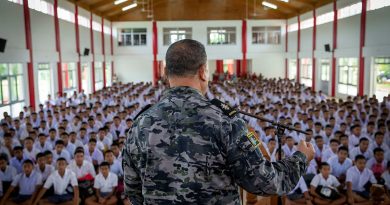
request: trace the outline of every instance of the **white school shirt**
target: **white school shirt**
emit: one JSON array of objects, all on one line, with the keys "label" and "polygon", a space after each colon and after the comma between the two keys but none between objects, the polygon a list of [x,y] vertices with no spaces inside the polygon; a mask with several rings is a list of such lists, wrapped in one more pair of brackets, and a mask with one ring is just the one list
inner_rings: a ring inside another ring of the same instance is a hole
[{"label": "white school shirt", "polygon": [[39,165],[36,165],[35,170],[37,172],[41,174],[42,178],[42,180],[43,182],[47,180],[47,179],[55,170],[54,166],[52,165],[45,164],[45,168],[43,172],[41,170],[39,167]]},{"label": "white school shirt", "polygon": [[4,173],[0,168],[0,180],[2,181],[11,182],[13,179],[17,174],[17,169],[15,167],[11,166],[6,166],[6,170],[5,168]]},{"label": "white school shirt", "polygon": [[339,185],[340,187],[340,182],[338,181],[336,177],[330,174],[326,180],[321,173],[319,174],[317,174],[312,180],[310,184],[311,186],[315,187],[319,186],[323,186],[337,188]]},{"label": "white school shirt", "polygon": [[44,185],[45,190],[46,189],[48,189],[52,186],[54,186],[54,193],[58,195],[61,195],[66,194],[66,190],[69,184],[74,187],[74,186],[78,186],[77,177],[76,179],[76,174],[72,171],[68,169],[66,169],[63,177],[60,176],[58,172],[58,170],[52,173],[48,178]]},{"label": "white school shirt", "polygon": [[332,157],[337,155],[337,150],[335,154],[329,146],[325,151],[322,152],[321,160],[322,162],[326,162]]},{"label": "white school shirt", "polygon": [[372,171],[366,168],[361,172],[360,172],[356,166],[352,166],[354,167],[349,168],[347,172],[346,181],[347,182],[351,182],[352,184],[352,190],[354,191],[358,191],[360,192],[365,190],[364,185],[369,181],[372,183],[377,183],[377,181],[374,176]]},{"label": "white school shirt", "polygon": [[296,146],[294,145],[291,150],[287,145],[288,144],[286,144],[282,146],[282,148],[284,152],[286,157],[289,157],[293,155],[297,150]]},{"label": "white school shirt", "polygon": [[345,160],[342,165],[341,163],[340,165],[339,159],[337,155],[336,155],[332,157],[327,161],[331,168],[331,174],[337,177],[340,177],[340,175],[345,174],[346,174],[347,170],[351,167],[352,167],[353,164],[351,159],[347,158]]},{"label": "white school shirt", "polygon": [[355,157],[358,155],[363,155],[366,159],[367,160],[371,159],[373,156],[373,155],[372,151],[368,149],[363,153],[360,148],[361,147],[356,147],[351,150],[349,155],[352,160],[355,160]]},{"label": "white school shirt", "polygon": [[298,188],[300,188],[302,193],[307,192],[308,190],[308,188],[305,181],[303,177],[301,176],[299,180],[297,185],[295,187],[289,194],[293,194]]},{"label": "white school shirt", "polygon": [[106,179],[102,174],[98,174],[95,179],[94,184],[94,188],[100,190],[100,192],[105,193],[110,193],[112,192],[114,188],[118,186],[118,179],[117,175],[111,172],[110,171]]},{"label": "white school shirt", "polygon": [[94,178],[96,175],[94,167],[91,162],[89,162],[86,160],[84,160],[82,165],[81,167],[77,166],[75,159],[74,161],[73,159],[69,165],[68,164],[68,169],[69,169],[75,173],[77,178],[81,178],[87,175],[87,174],[91,174]]},{"label": "white school shirt", "polygon": [[13,180],[11,184],[11,186],[20,188],[19,189],[19,194],[22,195],[32,195],[36,190],[36,186],[42,185],[42,175],[37,172],[33,170],[28,178],[24,173],[22,173],[18,174]]},{"label": "white school shirt", "polygon": [[389,171],[386,170],[382,175],[382,177],[385,181],[385,185],[387,189],[390,189],[390,175]]}]

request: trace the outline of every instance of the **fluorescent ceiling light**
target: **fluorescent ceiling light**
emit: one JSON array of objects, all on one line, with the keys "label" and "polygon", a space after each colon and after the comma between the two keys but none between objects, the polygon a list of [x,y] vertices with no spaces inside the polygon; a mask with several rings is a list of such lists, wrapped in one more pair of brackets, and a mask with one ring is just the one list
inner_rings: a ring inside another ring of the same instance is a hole
[{"label": "fluorescent ceiling light", "polygon": [[268,1],[264,1],[263,0],[262,5],[273,9],[277,9],[277,6],[274,4],[267,2]]},{"label": "fluorescent ceiling light", "polygon": [[129,0],[117,0],[113,3],[116,5],[123,3]]},{"label": "fluorescent ceiling light", "polygon": [[122,8],[122,11],[126,11],[133,8],[137,7],[137,3],[134,3],[132,4]]},{"label": "fluorescent ceiling light", "polygon": [[287,3],[290,1],[288,0],[279,0]]}]

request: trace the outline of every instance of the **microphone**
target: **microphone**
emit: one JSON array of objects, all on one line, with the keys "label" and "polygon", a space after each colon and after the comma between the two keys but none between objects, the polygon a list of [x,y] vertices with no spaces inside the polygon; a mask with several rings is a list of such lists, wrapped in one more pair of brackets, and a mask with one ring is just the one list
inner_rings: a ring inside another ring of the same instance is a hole
[{"label": "microphone", "polygon": [[[279,128],[297,131],[297,132],[309,135],[310,133],[295,128],[287,125],[276,122],[272,120],[255,115],[247,112],[241,111],[236,108],[233,108],[226,103],[223,102],[217,99],[213,99],[209,102],[217,107],[221,109],[223,113],[231,118],[234,118],[238,113],[255,118],[259,120],[267,122]],[[278,133],[281,134],[283,133]]]},{"label": "microphone", "polygon": [[144,112],[153,106],[152,104],[150,104],[146,105],[134,118],[133,121],[134,121]]}]

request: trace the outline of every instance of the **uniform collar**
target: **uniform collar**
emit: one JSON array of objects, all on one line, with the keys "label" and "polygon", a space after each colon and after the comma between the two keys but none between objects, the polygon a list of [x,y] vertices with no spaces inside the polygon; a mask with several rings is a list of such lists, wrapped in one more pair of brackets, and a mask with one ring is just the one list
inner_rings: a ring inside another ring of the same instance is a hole
[{"label": "uniform collar", "polygon": [[205,98],[203,94],[198,90],[194,88],[187,86],[176,86],[178,87],[173,87],[169,89],[164,92],[163,97],[164,98],[171,96],[184,95],[192,95],[197,96],[203,98]]}]

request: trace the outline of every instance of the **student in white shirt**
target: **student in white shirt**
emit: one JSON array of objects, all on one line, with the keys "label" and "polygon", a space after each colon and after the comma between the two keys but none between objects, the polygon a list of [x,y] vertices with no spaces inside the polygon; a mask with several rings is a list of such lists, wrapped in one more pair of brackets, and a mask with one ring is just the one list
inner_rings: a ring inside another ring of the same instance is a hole
[{"label": "student in white shirt", "polygon": [[110,166],[108,162],[102,162],[99,167],[100,167],[100,173],[96,176],[94,184],[94,187],[96,191],[95,196],[90,197],[86,199],[85,204],[88,205],[116,205],[118,200],[115,194],[116,193],[116,189],[118,185],[118,178],[114,173],[110,172]]},{"label": "student in white shirt", "polygon": [[288,194],[287,195],[286,200],[286,204],[293,205],[312,205],[312,197],[310,196],[308,188],[303,175],[301,177],[298,182],[298,183],[294,189]]},{"label": "student in white shirt", "polygon": [[[75,173],[68,169],[66,169],[67,164],[66,159],[62,158],[57,158],[57,171],[53,172],[49,177],[40,191],[33,204],[33,205],[37,205],[39,201],[41,205],[51,205],[60,204],[79,205],[79,195],[78,184],[77,179]],[[52,187],[53,185],[54,190],[54,194],[46,199],[41,200],[41,199],[48,189]],[[68,193],[68,188],[69,184],[73,189],[73,194]]]},{"label": "student in white shirt", "polygon": [[38,139],[34,144],[34,148],[40,152],[44,152],[48,150],[52,150],[53,148],[49,142],[47,140],[47,136],[45,134],[41,133],[38,135]]},{"label": "student in white shirt", "polygon": [[[40,174],[34,170],[34,166],[32,161],[27,159],[23,163],[23,172],[19,174],[14,178],[10,187],[6,192],[0,203],[0,205],[5,205],[22,204],[24,205],[31,204],[37,193],[42,184],[42,178]],[[9,200],[10,195],[18,186],[19,192],[16,197]]]},{"label": "student in white shirt", "polygon": [[93,179],[96,175],[95,170],[93,164],[90,162],[84,159],[84,150],[80,148],[78,148],[75,152],[75,156],[74,160],[72,160],[68,166],[68,168],[76,174],[77,179],[85,178],[88,175],[90,175]]},{"label": "student in white shirt", "polygon": [[0,154],[0,183],[4,185],[3,190],[7,190],[11,184],[12,180],[17,174],[17,169],[12,166],[7,165],[8,163],[8,159],[6,155],[2,154]]},{"label": "student in white shirt", "polygon": [[369,148],[369,140],[367,138],[363,137],[364,138],[361,138],[359,142],[359,146],[354,148],[351,150],[350,151],[350,157],[352,160],[356,158],[357,155],[362,155],[366,157],[366,161],[367,160],[371,159],[373,155],[371,150],[367,149]]},{"label": "student in white shirt", "polygon": [[321,162],[322,153],[324,153],[327,148],[328,148],[326,144],[324,144],[324,140],[322,136],[319,135],[315,137],[315,147],[314,145],[315,151],[315,157],[316,161]]},{"label": "student in white shirt", "polygon": [[57,140],[55,146],[55,150],[53,152],[53,160],[56,161],[60,158],[64,158],[68,161],[66,162],[70,162],[71,158],[71,157],[70,153],[63,147],[65,146],[63,141],[61,140]]},{"label": "student in white shirt", "polygon": [[56,171],[55,170],[54,166],[47,164],[46,163],[46,157],[44,153],[38,153],[36,157],[37,162],[35,167],[35,171],[41,174],[42,178],[42,182],[44,183],[52,172]]},{"label": "student in white shirt", "polygon": [[33,161],[34,162],[36,161],[35,157],[39,152],[39,150],[36,150],[34,146],[34,139],[30,137],[27,137],[24,141],[24,146],[23,153],[24,157]]},{"label": "student in white shirt", "polygon": [[314,197],[314,203],[317,204],[324,204],[341,205],[345,203],[346,201],[346,197],[340,194],[339,195],[338,189],[341,189],[342,187],[340,183],[335,176],[331,175],[330,172],[330,167],[328,163],[326,162],[322,162],[320,166],[320,173],[315,176],[312,180],[310,184],[311,185],[310,190],[311,195]]},{"label": "student in white shirt", "polygon": [[376,179],[379,180],[381,176],[384,172],[386,169],[386,163],[384,159],[384,150],[378,147],[379,148],[375,148],[373,152],[374,152],[374,157],[368,160],[366,164],[366,167],[372,171]]},{"label": "student in white shirt", "polygon": [[94,166],[98,166],[99,164],[99,163],[103,162],[104,158],[103,154],[102,153],[96,146],[97,142],[96,139],[91,138],[89,141],[88,146],[85,146],[84,150],[85,154],[85,158],[93,164]]},{"label": "student in white shirt", "polygon": [[294,140],[291,136],[287,136],[286,138],[286,142],[285,145],[282,146],[282,148],[284,152],[286,157],[289,157],[293,155],[296,151],[297,150],[295,145],[294,144]]},{"label": "student in white shirt", "polygon": [[389,146],[384,142],[384,134],[381,132],[377,132],[375,133],[374,142],[373,140],[370,144],[370,150],[372,150],[372,151],[376,148],[378,147],[384,150],[389,150]]},{"label": "student in white shirt", "polygon": [[331,139],[329,145],[329,146],[323,153],[322,151],[321,161],[323,162],[327,162],[329,159],[330,158],[337,155],[337,152],[340,144],[338,140],[336,139]]},{"label": "student in white shirt", "polygon": [[338,180],[342,183],[344,183],[345,182],[346,174],[347,171],[353,164],[352,160],[348,158],[348,148],[343,146],[339,148],[337,156],[334,156],[332,157],[327,161],[331,168],[331,174],[338,178]]},{"label": "student in white shirt", "polygon": [[388,161],[387,164],[386,168],[387,166],[387,168],[385,172],[383,173],[381,177],[382,177],[385,182],[385,187],[389,192],[390,188],[390,161]]},{"label": "student in white shirt", "polygon": [[372,171],[366,168],[366,158],[362,155],[357,155],[355,159],[355,166],[352,167],[348,169],[347,173],[347,177],[346,179],[347,185],[348,203],[351,204],[371,204],[370,198],[370,194],[369,190],[365,187],[368,182],[370,182],[373,184],[377,183],[377,181],[374,176]]},{"label": "student in white shirt", "polygon": [[112,150],[107,150],[104,154],[104,158],[106,162],[108,162],[110,167],[110,171],[118,176],[118,178],[123,178],[123,171],[121,162],[120,162],[117,160],[116,160]]}]

